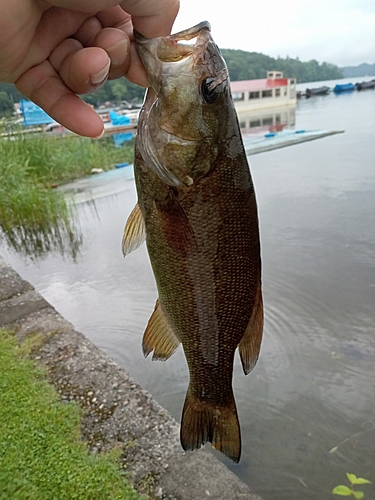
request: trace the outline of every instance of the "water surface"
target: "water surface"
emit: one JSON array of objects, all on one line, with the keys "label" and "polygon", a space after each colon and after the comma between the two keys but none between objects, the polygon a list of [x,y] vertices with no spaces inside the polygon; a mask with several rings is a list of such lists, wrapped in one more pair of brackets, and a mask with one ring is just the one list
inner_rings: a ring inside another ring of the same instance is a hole
[{"label": "water surface", "polygon": [[[346,130],[343,134],[252,156],[250,162],[258,200],[261,233],[265,313],[265,334],[258,365],[249,376],[244,377],[237,355],[234,376],[234,385],[243,437],[243,451],[240,465],[235,465],[224,459],[225,463],[266,500],[332,499],[331,489],[338,484],[346,484],[346,471],[375,481],[375,92],[370,90],[336,96],[332,94],[298,101],[295,129]],[[1,255],[27,279],[72,323],[132,374],[179,421],[188,379],[186,363],[181,348],[165,364],[143,359],[140,345],[143,331],[156,301],[156,290],[145,247],[141,248],[123,260],[120,248],[124,222],[137,200],[133,182],[124,176],[117,184],[116,193],[79,204],[78,210],[83,240],[80,255],[75,262],[52,253],[34,262],[0,245]],[[373,486],[363,486],[367,498],[374,496]],[[322,86],[318,82],[307,86]]]}]

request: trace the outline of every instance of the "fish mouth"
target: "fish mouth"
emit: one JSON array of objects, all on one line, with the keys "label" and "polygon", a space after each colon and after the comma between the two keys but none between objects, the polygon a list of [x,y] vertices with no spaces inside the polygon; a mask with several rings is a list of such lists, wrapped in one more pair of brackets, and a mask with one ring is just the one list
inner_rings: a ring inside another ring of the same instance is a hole
[{"label": "fish mouth", "polygon": [[190,40],[195,37],[202,31],[206,29],[206,30],[211,31],[211,26],[209,22],[207,21],[202,21],[202,22],[190,28],[181,31],[175,34],[170,35],[170,38],[178,40]]},{"label": "fish mouth", "polygon": [[[147,56],[145,61],[142,56],[142,47],[147,46],[149,51],[161,62],[177,62],[189,56],[201,46],[205,44],[210,36],[211,27],[209,21],[203,21],[195,26],[171,35],[154,39],[148,39],[136,31],[134,31],[134,39],[136,43],[141,49],[141,57],[145,65],[147,66]],[[195,43],[185,44],[180,42],[195,40]]]},{"label": "fish mouth", "polygon": [[218,48],[211,37],[211,24],[207,21],[203,21],[195,26],[167,36],[149,39],[134,30],[134,38],[137,51],[148,74],[150,85],[158,96],[166,80],[172,78],[182,81],[183,74],[190,74],[191,78],[185,81],[191,85],[193,77],[200,85],[205,78],[211,78],[206,90],[212,91],[219,85],[228,79],[228,71],[225,63],[222,59]]},{"label": "fish mouth", "polygon": [[163,83],[167,79],[176,77],[180,79],[179,73],[189,73],[195,77],[197,82],[201,82],[206,78],[211,78],[208,90],[212,91],[216,86],[228,79],[228,71],[219,51],[211,36],[211,24],[207,21],[203,21],[195,26],[167,36],[150,39],[146,38],[138,32],[134,30],[134,38],[137,51],[148,74],[151,88],[158,94],[162,87]]}]

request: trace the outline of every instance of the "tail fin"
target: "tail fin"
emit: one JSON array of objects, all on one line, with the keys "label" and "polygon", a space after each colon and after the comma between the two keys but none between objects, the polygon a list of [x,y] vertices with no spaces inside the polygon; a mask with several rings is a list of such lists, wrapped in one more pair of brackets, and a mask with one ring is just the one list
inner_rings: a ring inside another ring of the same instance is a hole
[{"label": "tail fin", "polygon": [[237,463],[240,459],[241,451],[241,440],[240,429],[234,397],[232,392],[232,399],[227,406],[218,405],[208,401],[203,401],[193,396],[189,387],[186,397],[182,415],[181,430],[180,432],[181,444],[184,450],[193,450],[198,449],[207,442],[211,442],[213,447]]}]

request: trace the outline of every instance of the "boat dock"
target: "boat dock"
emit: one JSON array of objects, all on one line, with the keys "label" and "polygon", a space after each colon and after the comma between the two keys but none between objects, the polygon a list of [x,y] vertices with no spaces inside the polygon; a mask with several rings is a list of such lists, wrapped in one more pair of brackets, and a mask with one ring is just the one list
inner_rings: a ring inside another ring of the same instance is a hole
[{"label": "boat dock", "polygon": [[283,130],[282,132],[270,133],[254,137],[244,135],[243,140],[246,153],[248,156],[273,150],[314,140],[345,132],[343,131],[313,130],[307,131],[309,130]]}]

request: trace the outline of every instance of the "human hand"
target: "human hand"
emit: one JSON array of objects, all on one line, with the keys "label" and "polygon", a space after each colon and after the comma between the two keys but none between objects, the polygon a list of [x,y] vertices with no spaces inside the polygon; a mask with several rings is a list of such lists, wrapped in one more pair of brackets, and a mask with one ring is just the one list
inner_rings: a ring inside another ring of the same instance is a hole
[{"label": "human hand", "polygon": [[93,92],[107,80],[124,76],[131,81],[147,87],[147,76],[133,44],[133,27],[145,36],[150,38],[169,34],[179,8],[179,0],[102,0],[0,0],[0,81],[14,83],[20,92],[44,109],[55,120],[75,133],[90,137],[99,137],[103,130],[103,122],[96,112],[76,95]]}]

